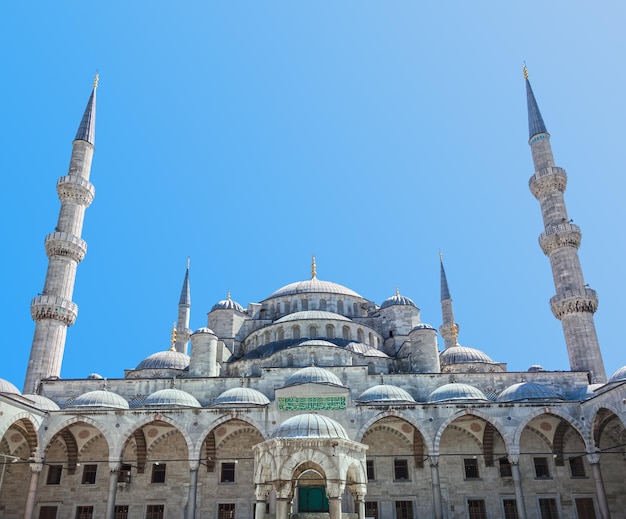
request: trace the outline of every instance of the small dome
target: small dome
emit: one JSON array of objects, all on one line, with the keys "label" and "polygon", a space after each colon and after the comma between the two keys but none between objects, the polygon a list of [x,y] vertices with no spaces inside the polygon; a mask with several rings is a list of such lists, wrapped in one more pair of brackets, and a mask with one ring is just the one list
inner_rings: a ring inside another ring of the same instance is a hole
[{"label": "small dome", "polygon": [[318,280],[315,276],[309,280],[292,283],[281,288],[270,295],[267,299],[290,295],[306,293],[320,293],[335,294],[354,297],[361,298],[359,294],[341,285],[331,282]]},{"label": "small dome", "polygon": [[395,295],[386,299],[381,305],[380,310],[394,305],[411,306],[417,308],[414,302],[410,298],[403,296],[398,293]]},{"label": "small dome", "polygon": [[254,389],[241,387],[230,389],[220,394],[213,405],[218,406],[247,405],[262,406],[269,404],[269,399],[260,392]]},{"label": "small dome", "polygon": [[129,409],[129,404],[124,398],[117,394],[106,390],[95,390],[83,394],[72,401],[68,407],[71,408],[77,408],[92,407],[101,408],[124,409]]},{"label": "small dome", "polygon": [[192,334],[210,334],[215,335],[215,333],[210,328],[206,327],[202,327],[198,329]]},{"label": "small dome", "polygon": [[89,380],[103,380],[103,378],[100,374],[96,373],[92,373],[87,376],[88,381]]},{"label": "small dome", "polygon": [[4,379],[0,378],[0,393],[13,394],[15,394],[20,395],[21,393],[17,387],[10,382]]},{"label": "small dome", "polygon": [[428,402],[432,403],[437,402],[442,402],[454,400],[489,401],[482,391],[475,387],[467,384],[457,383],[450,383],[440,387],[431,393],[428,398]]},{"label": "small dome", "polygon": [[491,358],[481,351],[476,349],[457,345],[446,349],[440,353],[440,361],[442,365],[449,365],[469,363],[481,363],[496,364]]},{"label": "small dome", "polygon": [[368,389],[361,394],[358,398],[357,401],[361,403],[374,404],[389,404],[393,403],[402,404],[411,404],[416,403],[413,397],[408,392],[401,388],[393,385],[381,384]]},{"label": "small dome", "polygon": [[272,438],[301,438],[306,437],[329,438],[338,438],[349,439],[345,429],[337,422],[325,416],[317,414],[304,414],[292,417],[281,424],[273,433]]},{"label": "small dome", "polygon": [[198,408],[202,407],[198,400],[192,395],[184,391],[174,388],[170,388],[157,391],[151,394],[141,403],[140,407],[154,406],[173,407],[185,407]]},{"label": "small dome", "polygon": [[41,410],[48,411],[55,411],[60,409],[58,405],[53,401],[45,396],[33,394],[25,394],[24,397],[33,402],[35,407]]},{"label": "small dome", "polygon": [[540,365],[533,365],[529,367],[527,371],[530,372],[543,372],[546,370]]},{"label": "small dome", "polygon": [[298,370],[288,378],[283,387],[287,387],[302,384],[309,383],[328,384],[332,385],[343,386],[339,378],[332,372],[316,366],[311,366]]},{"label": "small dome", "polygon": [[239,312],[244,313],[243,307],[238,303],[234,301],[229,297],[226,299],[218,302],[211,308],[211,312],[215,310],[235,310]]},{"label": "small dome", "polygon": [[169,349],[171,350],[161,351],[153,354],[146,358],[137,365],[136,370],[151,369],[170,369],[185,370],[189,365],[190,357],[184,353]]},{"label": "small dome", "polygon": [[300,311],[302,312],[297,312],[286,315],[275,321],[275,324],[288,322],[292,321],[309,320],[333,320],[350,321],[350,319],[344,316],[335,313],[323,311]]},{"label": "small dome", "polygon": [[605,384],[591,384],[585,386],[574,392],[568,395],[568,400],[577,401],[583,401],[596,396],[595,390],[603,386]]},{"label": "small dome", "polygon": [[412,331],[419,330],[427,329],[436,331],[435,328],[430,325],[426,323],[420,323],[413,328]]},{"label": "small dome", "polygon": [[615,371],[611,377],[609,378],[608,383],[616,382],[626,380],[626,366],[624,366]]},{"label": "small dome", "polygon": [[505,389],[497,398],[497,402],[513,402],[535,400],[543,401],[545,400],[562,399],[562,397],[550,388],[538,383],[530,382],[525,382],[521,383],[515,384]]}]

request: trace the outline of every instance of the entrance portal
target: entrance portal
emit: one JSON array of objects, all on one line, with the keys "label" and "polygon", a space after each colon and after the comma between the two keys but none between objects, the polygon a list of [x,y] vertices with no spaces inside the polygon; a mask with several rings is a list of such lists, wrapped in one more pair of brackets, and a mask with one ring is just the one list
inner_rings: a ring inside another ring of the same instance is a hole
[{"label": "entrance portal", "polygon": [[329,504],[326,492],[325,486],[298,486],[298,507],[299,513],[312,513],[329,512]]}]

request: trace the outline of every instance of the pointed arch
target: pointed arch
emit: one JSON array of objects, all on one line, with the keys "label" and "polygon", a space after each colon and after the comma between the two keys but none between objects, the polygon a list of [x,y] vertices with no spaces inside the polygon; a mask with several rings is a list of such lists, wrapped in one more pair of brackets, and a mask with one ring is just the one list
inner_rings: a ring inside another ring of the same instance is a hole
[{"label": "pointed arch", "polygon": [[455,413],[447,418],[439,427],[435,435],[433,448],[435,453],[438,453],[442,434],[445,432],[446,428],[456,420],[465,416],[471,415],[481,419],[495,428],[496,432],[501,436],[508,452],[510,452],[510,447],[507,441],[507,435],[505,435],[498,424],[494,422],[493,418],[479,409],[470,409],[468,408]]},{"label": "pointed arch", "polygon": [[529,423],[536,418],[542,415],[553,415],[568,423],[578,434],[582,440],[586,450],[589,450],[588,436],[584,434],[585,427],[583,423],[571,416],[567,414],[558,407],[546,407],[532,410],[519,422],[512,438],[511,445],[515,447],[518,452],[522,433]]},{"label": "pointed arch", "polygon": [[368,430],[377,422],[385,418],[390,417],[399,418],[403,420],[413,427],[416,433],[418,433],[422,438],[422,443],[421,448],[425,458],[425,450],[431,451],[432,440],[430,436],[426,434],[421,425],[414,417],[397,410],[386,410],[377,414],[364,423],[363,425],[356,434],[355,441],[363,443],[363,439]]}]

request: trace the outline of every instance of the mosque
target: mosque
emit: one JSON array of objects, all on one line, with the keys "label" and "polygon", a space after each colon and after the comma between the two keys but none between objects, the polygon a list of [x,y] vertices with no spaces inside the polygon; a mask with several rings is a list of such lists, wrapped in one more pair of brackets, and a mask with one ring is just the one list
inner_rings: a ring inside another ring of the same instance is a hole
[{"label": "mosque", "polygon": [[626,366],[607,379],[593,319],[597,306],[597,294],[585,284],[579,259],[580,228],[569,219],[565,203],[566,171],[555,165],[548,133],[526,73],[529,140],[535,171],[528,184],[539,204],[545,227],[538,241],[552,268],[556,293],[550,302],[552,313],[562,323],[571,371],[550,372],[535,364],[524,372],[508,372],[506,363],[461,344],[443,261],[441,265],[441,324],[438,329],[421,321],[419,307],[400,292],[379,303],[337,283],[319,279],[314,258],[310,278],[283,286],[260,301],[241,306],[229,296],[209,309],[207,327],[189,330],[191,299],[189,265],[185,273],[170,349],[152,354],[117,379],[105,380],[95,372],[82,379],[60,379],[66,333],[78,314],[72,296],[76,271],[87,250],[81,235],[84,215],[96,193],[89,177],[95,141],[96,81],[74,141],[68,173],[56,182],[61,209],[55,230],[44,238],[49,261],[43,290],[30,304],[35,330],[23,391],[0,378],[0,517],[7,519],[159,519],[163,518],[210,519],[492,519],[623,518],[626,502],[623,479],[626,467]]}]

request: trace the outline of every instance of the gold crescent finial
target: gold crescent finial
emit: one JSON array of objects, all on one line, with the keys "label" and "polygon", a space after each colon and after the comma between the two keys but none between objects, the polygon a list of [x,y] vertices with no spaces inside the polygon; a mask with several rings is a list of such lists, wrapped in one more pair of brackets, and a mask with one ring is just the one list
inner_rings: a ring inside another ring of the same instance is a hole
[{"label": "gold crescent finial", "polygon": [[524,79],[528,79],[528,70],[524,61],[523,67],[523,71]]},{"label": "gold crescent finial", "polygon": [[458,338],[458,325],[455,323],[453,323],[451,327],[452,336],[454,340],[455,344],[458,344],[457,340]]},{"label": "gold crescent finial", "polygon": [[99,74],[97,71],[96,74],[94,78],[93,86],[94,90],[97,89],[99,80]]},{"label": "gold crescent finial", "polygon": [[397,296],[401,295],[399,293],[399,289],[396,285],[396,289],[395,294]]},{"label": "gold crescent finial", "polygon": [[174,323],[173,326],[171,334],[171,340],[170,338],[171,345],[170,349],[171,351],[175,350],[175,344],[177,341],[177,334],[176,323]]},{"label": "gold crescent finial", "polygon": [[231,299],[231,292],[229,289],[227,295],[227,300],[230,301]]},{"label": "gold crescent finial", "polygon": [[311,279],[315,279],[316,277],[316,262],[315,255],[312,255],[311,274]]}]

